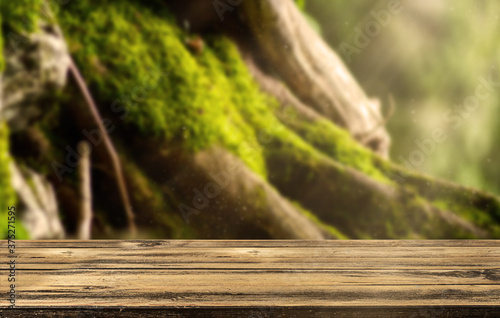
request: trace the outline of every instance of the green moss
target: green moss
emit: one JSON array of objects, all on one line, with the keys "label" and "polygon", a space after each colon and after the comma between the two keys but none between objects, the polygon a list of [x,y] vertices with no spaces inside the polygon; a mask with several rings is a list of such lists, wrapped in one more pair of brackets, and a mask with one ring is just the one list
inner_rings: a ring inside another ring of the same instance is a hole
[{"label": "green moss", "polygon": [[362,172],[384,183],[391,183],[384,173],[378,169],[375,165],[377,155],[370,150],[362,146],[351,137],[348,132],[336,126],[326,119],[321,119],[315,122],[299,121],[295,115],[290,122],[290,126],[309,143],[330,157],[339,162]]},{"label": "green moss", "polygon": [[[96,7],[88,1],[75,1],[68,4],[60,13],[59,18],[71,50],[103,112],[114,116],[114,121],[133,127],[145,136],[154,136],[168,143],[180,143],[188,151],[194,152],[214,144],[220,144],[232,151],[257,173],[266,175],[262,156],[247,156],[245,145],[257,143],[256,138],[235,107],[234,96],[240,94],[232,90],[216,56],[207,45],[201,53],[192,52],[186,44],[187,36],[175,24],[174,20],[162,6],[153,11],[133,2],[119,2],[103,1]],[[82,29],[81,21],[94,21]]]},{"label": "green moss", "polygon": [[[229,56],[232,60],[237,61],[241,60],[238,52],[228,39],[221,37],[208,39],[208,46],[199,59],[200,64],[205,67],[207,77],[211,79],[213,87],[217,89],[219,107],[223,108],[226,123],[220,128],[225,130],[222,135],[222,137],[227,149],[237,154],[246,161],[248,165],[261,175],[265,177],[266,173],[265,162],[263,157],[262,148],[258,147],[258,137],[256,132],[252,126],[246,121],[240,110],[243,107],[254,107],[254,105],[242,105],[242,101],[254,99],[261,92],[255,91],[239,91],[235,90],[229,76],[226,72],[227,69],[219,58],[218,54],[221,54],[220,45],[227,45],[225,50],[221,51],[226,59]],[[248,73],[240,75],[244,80],[251,81],[251,76]]]}]

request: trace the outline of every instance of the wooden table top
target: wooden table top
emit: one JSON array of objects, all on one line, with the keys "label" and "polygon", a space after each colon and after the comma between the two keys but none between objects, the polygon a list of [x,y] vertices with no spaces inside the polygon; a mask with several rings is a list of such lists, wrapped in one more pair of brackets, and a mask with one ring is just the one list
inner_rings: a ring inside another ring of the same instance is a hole
[{"label": "wooden table top", "polygon": [[0,247],[1,268],[0,292],[5,295],[10,289],[8,261],[16,259],[15,309],[7,309],[9,295],[1,297],[0,317],[64,317],[77,313],[82,317],[331,317],[500,317],[500,240],[349,240],[345,241],[251,240],[117,240],[66,241],[16,241],[15,254],[10,254],[5,240]]}]

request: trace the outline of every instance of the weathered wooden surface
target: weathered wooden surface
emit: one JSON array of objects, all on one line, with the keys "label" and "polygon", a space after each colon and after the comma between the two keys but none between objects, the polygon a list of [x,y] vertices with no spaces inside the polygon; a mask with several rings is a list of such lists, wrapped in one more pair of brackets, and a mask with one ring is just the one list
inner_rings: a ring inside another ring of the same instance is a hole
[{"label": "weathered wooden surface", "polygon": [[[481,317],[500,317],[500,242],[492,240],[426,241],[192,241],[171,240],[110,241],[93,240],[89,241],[16,241],[16,309],[5,309],[7,297],[2,297],[1,317],[64,317],[78,313],[80,317],[266,317]],[[1,293],[6,295],[9,285],[7,281],[9,256],[6,241],[2,241],[0,249],[1,265]]]}]

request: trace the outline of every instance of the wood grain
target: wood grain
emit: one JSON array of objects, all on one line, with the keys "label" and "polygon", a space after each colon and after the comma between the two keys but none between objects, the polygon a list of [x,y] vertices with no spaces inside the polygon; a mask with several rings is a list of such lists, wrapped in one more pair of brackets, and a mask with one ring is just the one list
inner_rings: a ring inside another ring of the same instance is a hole
[{"label": "wood grain", "polygon": [[[7,305],[6,297],[2,297],[1,317],[64,317],[78,313],[80,317],[338,317],[500,317],[500,243],[494,240],[368,241],[250,241],[164,240],[110,241],[93,240],[89,241],[16,241],[16,309],[5,309]],[[3,265],[0,270],[1,275],[0,292],[5,295],[8,291],[8,265]],[[8,264],[9,257],[6,240],[1,242],[0,255],[3,264]]]}]

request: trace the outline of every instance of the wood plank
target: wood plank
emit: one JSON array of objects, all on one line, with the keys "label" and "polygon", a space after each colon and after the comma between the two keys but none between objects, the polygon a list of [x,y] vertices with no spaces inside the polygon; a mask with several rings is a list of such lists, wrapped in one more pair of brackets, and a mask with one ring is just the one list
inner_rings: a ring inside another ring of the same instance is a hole
[{"label": "wood plank", "polygon": [[[248,317],[385,317],[413,316],[418,317],[460,316],[467,312],[466,317],[500,316],[500,244],[497,240],[353,241],[301,241],[279,240],[275,241],[169,240],[93,240],[89,241],[16,241],[16,309],[6,309],[7,301],[3,298],[1,317],[53,316],[62,317],[78,312],[88,316],[125,317],[187,316],[200,317],[231,317],[244,315]],[[1,266],[0,292],[8,292],[8,266]],[[7,264],[10,259],[6,241],[2,241],[0,248],[2,263]]]}]

